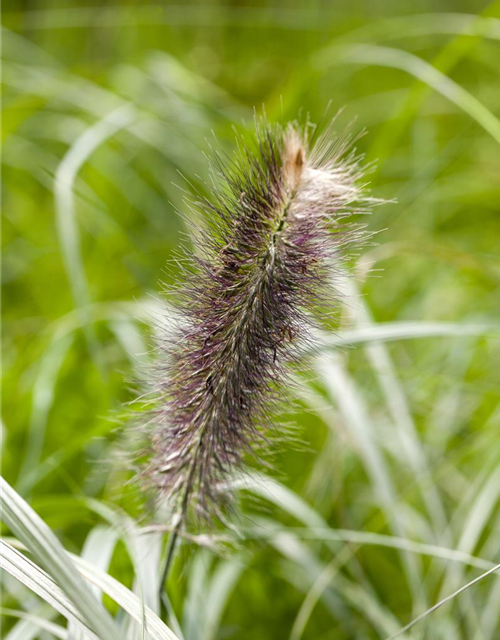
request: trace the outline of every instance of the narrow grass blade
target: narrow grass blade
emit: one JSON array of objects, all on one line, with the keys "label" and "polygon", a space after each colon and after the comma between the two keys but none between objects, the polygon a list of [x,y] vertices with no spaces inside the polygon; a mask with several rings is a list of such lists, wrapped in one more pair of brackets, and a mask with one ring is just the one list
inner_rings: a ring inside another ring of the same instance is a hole
[{"label": "narrow grass blade", "polygon": [[[389,351],[384,344],[376,343],[369,343],[366,348],[366,353],[375,375],[397,435],[400,440],[402,448],[419,481],[419,486],[423,501],[429,514],[437,539],[445,534],[447,522],[445,510],[438,489],[428,480],[432,477],[423,447],[420,441],[416,425],[412,416],[405,392],[399,380]],[[341,286],[349,299],[355,299],[356,303],[352,305],[352,312],[354,319],[357,324],[375,332],[377,327],[373,320],[371,312],[366,303],[362,300],[354,279],[347,276],[343,278]],[[443,539],[446,544],[451,545],[451,540],[449,536]],[[425,487],[422,481],[427,481]]]},{"label": "narrow grass blade", "polygon": [[97,358],[97,343],[88,314],[87,308],[90,301],[83,262],[81,254],[74,199],[73,185],[79,170],[91,154],[105,141],[121,129],[130,125],[137,116],[134,109],[131,105],[127,104],[114,110],[101,120],[89,128],[75,141],[66,154],[57,169],[54,181],[54,194],[56,209],[56,218],[58,235],[73,296],[75,305],[81,316],[92,353]]},{"label": "narrow grass blade", "polygon": [[24,481],[27,475],[37,468],[41,457],[48,414],[52,405],[56,385],[60,370],[74,340],[74,335],[66,335],[56,339],[49,345],[40,362],[38,374],[34,386],[28,438],[26,446],[24,459],[19,472],[17,487],[19,491],[24,493],[32,487]]},{"label": "narrow grass blade", "polygon": [[[91,531],[87,537],[82,552],[81,557],[103,571],[107,571],[114,550],[118,539],[118,532],[108,527],[100,526],[96,526]],[[84,640],[81,631],[71,622],[68,627],[69,640]],[[96,597],[100,599],[101,593],[98,588],[92,586],[91,588]]]},{"label": "narrow grass blade", "polygon": [[232,560],[226,560],[219,563],[210,581],[205,597],[205,603],[206,615],[203,629],[201,635],[200,640],[216,640],[220,637],[219,628],[223,613],[232,592],[244,569],[244,565],[240,562]]},{"label": "narrow grass blade", "polygon": [[[157,615],[147,607],[139,597],[126,587],[108,574],[76,555],[67,553],[68,560],[72,561],[83,578],[94,587],[108,596],[122,608],[137,623],[142,627],[143,638],[154,640],[180,640]],[[15,540],[8,546],[16,551],[15,546],[25,547]],[[109,639],[115,640],[117,636],[111,636],[101,635],[98,640]],[[118,640],[123,640],[123,636],[118,631]],[[66,596],[61,592],[63,596],[67,600]]]},{"label": "narrow grass blade", "polygon": [[[359,451],[378,498],[379,503],[394,533],[400,537],[404,537],[406,525],[402,519],[397,506],[397,493],[386,462],[377,444],[369,427],[370,423],[369,414],[363,397],[359,391],[355,382],[347,373],[339,358],[328,354],[322,354],[316,358],[315,367],[322,380],[325,387],[346,422],[349,426],[354,437]],[[401,557],[408,578],[408,582],[416,603],[423,595],[420,585],[421,577],[418,561],[403,551]]]},{"label": "narrow grass blade", "polygon": [[[101,640],[108,636],[95,634],[83,615],[66,596],[56,583],[42,570],[17,550],[0,539],[0,558],[1,568],[17,579],[49,604],[68,620],[72,622],[80,628],[85,637],[94,640]],[[118,639],[118,635],[110,636]]]},{"label": "narrow grass blade", "polygon": [[448,99],[466,113],[482,127],[500,144],[500,122],[493,113],[482,104],[478,99],[436,68],[417,56],[403,50],[373,45],[359,45],[337,47],[329,53],[324,51],[317,57],[317,64],[322,67],[334,63],[343,63],[364,64],[372,66],[381,66],[394,68],[402,70],[421,81]]},{"label": "narrow grass blade", "polygon": [[96,635],[109,640],[120,640],[117,628],[109,615],[91,591],[53,533],[45,523],[31,508],[12,488],[4,479],[0,477],[0,503],[2,520],[28,549],[38,563],[46,569],[50,576],[62,590],[65,596],[79,612],[83,621]]},{"label": "narrow grass blade", "polygon": [[441,600],[409,623],[395,634],[389,637],[387,640],[393,640],[399,637],[436,610],[456,597],[468,589],[492,574],[500,570],[500,564],[498,564],[493,567],[473,580],[469,582],[445,598]]},{"label": "narrow grass blade", "polygon": [[483,324],[435,322],[389,322],[367,326],[360,326],[354,329],[341,331],[338,335],[327,334],[322,336],[322,343],[325,347],[334,348],[381,342],[391,342],[395,341],[444,337],[455,338],[470,336],[489,336],[500,337],[500,325],[488,324]]},{"label": "narrow grass blade", "polygon": [[205,593],[207,593],[213,556],[205,549],[200,549],[197,552],[191,564],[188,579],[188,589],[183,608],[183,626],[185,640],[199,640],[205,626],[205,622],[207,611],[205,605]]},{"label": "narrow grass blade", "polygon": [[251,473],[245,473],[241,478],[231,481],[231,490],[247,490],[275,504],[286,511],[307,526],[315,528],[327,528],[327,523],[317,511],[309,505],[298,495],[274,479],[263,474]]},{"label": "narrow grass blade", "polygon": [[[45,617],[20,610],[5,608],[0,608],[0,614],[21,619],[12,630],[5,636],[4,640],[32,640],[39,635],[40,630],[47,631],[53,636],[62,640],[67,640],[68,636],[67,630],[63,627],[53,622],[49,619]],[[53,609],[49,609],[50,614],[54,617],[56,613]]]},{"label": "narrow grass blade", "polygon": [[153,640],[178,640],[177,636],[166,625],[149,607],[145,606],[142,600],[125,586],[104,572],[98,569],[81,558],[70,554],[70,556],[80,571],[83,577],[101,590],[111,598],[137,622],[141,625],[144,623],[144,633]]},{"label": "narrow grass blade", "polygon": [[387,40],[421,36],[426,35],[453,35],[478,36],[496,41],[500,40],[500,19],[462,13],[430,13],[426,14],[392,17],[368,24],[347,34],[348,39],[362,39],[372,41],[382,39]]},{"label": "narrow grass blade", "polygon": [[364,618],[369,620],[374,627],[382,634],[392,633],[396,628],[396,621],[394,617],[378,599],[366,588],[356,584],[338,572],[334,559],[331,573],[327,564],[322,563],[311,550],[305,547],[303,543],[290,534],[279,531],[272,542],[273,546],[285,557],[300,566],[303,570],[307,580],[302,583],[302,590],[307,589],[307,592],[316,585],[318,599],[323,597],[327,589],[331,589],[351,607],[360,612]]},{"label": "narrow grass blade", "polygon": [[[155,613],[159,612],[159,600],[160,560],[162,536],[156,532],[145,532],[137,525],[136,521],[116,506],[111,506],[98,500],[84,497],[83,501],[88,508],[98,514],[113,527],[112,532],[121,537],[125,545],[134,568],[135,579],[133,591],[139,593],[141,601]],[[102,570],[107,568],[101,565]],[[99,566],[96,562],[92,564]]]},{"label": "narrow grass blade", "polygon": [[[450,549],[442,546],[425,543],[405,538],[368,531],[359,531],[342,529],[308,527],[303,529],[297,528],[284,528],[303,541],[321,541],[327,543],[347,542],[351,545],[364,546],[364,545],[377,546],[393,549],[405,550],[417,554],[454,562],[484,570],[488,570],[495,566],[494,562],[457,549]],[[267,533],[265,527],[257,525],[259,521],[257,518],[255,527],[245,528],[245,539],[267,539],[268,535],[274,535]],[[334,551],[335,547],[329,543],[330,548]]]}]

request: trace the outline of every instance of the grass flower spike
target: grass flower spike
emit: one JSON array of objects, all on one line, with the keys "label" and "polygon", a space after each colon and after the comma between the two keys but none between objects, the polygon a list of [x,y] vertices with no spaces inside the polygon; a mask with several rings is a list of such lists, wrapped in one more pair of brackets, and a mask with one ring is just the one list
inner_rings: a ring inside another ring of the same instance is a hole
[{"label": "grass flower spike", "polygon": [[265,428],[271,422],[269,409],[279,396],[279,385],[286,376],[287,364],[298,359],[304,346],[311,340],[312,317],[324,306],[332,270],[348,247],[358,243],[363,234],[358,224],[345,223],[345,217],[362,210],[367,201],[360,193],[358,161],[348,136],[334,137],[329,130],[313,144],[314,133],[293,123],[285,128],[261,123],[257,127],[253,148],[242,144],[234,162],[216,154],[213,168],[216,186],[210,200],[198,202],[209,220],[208,230],[197,232],[198,251],[181,292],[181,324],[174,339],[160,345],[166,356],[160,364],[159,400],[153,416],[152,455],[145,472],[183,522],[191,509],[203,517],[218,515],[221,504],[221,485],[265,436]]}]

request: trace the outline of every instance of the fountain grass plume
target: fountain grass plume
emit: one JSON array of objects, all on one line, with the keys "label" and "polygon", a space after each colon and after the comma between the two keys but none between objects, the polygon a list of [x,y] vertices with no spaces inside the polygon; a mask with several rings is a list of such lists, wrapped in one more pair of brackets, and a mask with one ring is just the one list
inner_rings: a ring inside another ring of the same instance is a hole
[{"label": "fountain grass plume", "polygon": [[271,415],[287,373],[288,365],[300,359],[304,348],[313,339],[311,330],[319,311],[331,305],[331,273],[353,246],[358,246],[364,235],[361,226],[345,219],[353,214],[366,211],[368,201],[359,184],[361,172],[349,133],[336,137],[330,128],[315,140],[316,130],[294,123],[284,126],[259,121],[252,144],[240,143],[234,160],[215,153],[212,167],[214,179],[210,197],[196,202],[210,224],[197,232],[196,247],[184,283],[178,288],[179,324],[174,336],[160,342],[155,407],[151,415],[151,453],[142,475],[149,478],[180,523],[185,521],[191,511],[206,520],[220,515],[228,493],[220,489],[244,463],[245,455],[255,453],[273,422]]}]

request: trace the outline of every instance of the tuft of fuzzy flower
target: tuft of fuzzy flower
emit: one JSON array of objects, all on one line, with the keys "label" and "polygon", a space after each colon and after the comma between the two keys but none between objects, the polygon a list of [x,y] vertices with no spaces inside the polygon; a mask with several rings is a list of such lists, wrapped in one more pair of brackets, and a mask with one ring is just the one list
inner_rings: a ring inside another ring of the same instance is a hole
[{"label": "tuft of fuzzy flower", "polygon": [[208,230],[198,231],[197,248],[187,279],[180,289],[180,324],[174,337],[160,344],[160,370],[157,403],[150,421],[153,433],[150,459],[143,472],[157,488],[174,513],[184,520],[191,510],[204,517],[218,515],[222,501],[220,487],[242,464],[243,458],[265,438],[266,425],[271,424],[270,410],[286,374],[287,364],[300,358],[302,349],[310,340],[314,313],[325,305],[331,274],[346,250],[358,244],[363,235],[359,225],[345,222],[345,217],[363,210],[367,202],[359,185],[360,168],[348,136],[335,137],[330,129],[313,143],[314,133],[294,123],[285,127],[257,122],[253,146],[241,144],[236,160],[229,161],[217,154],[213,165],[220,186],[214,186],[211,199],[198,202],[209,222]]}]

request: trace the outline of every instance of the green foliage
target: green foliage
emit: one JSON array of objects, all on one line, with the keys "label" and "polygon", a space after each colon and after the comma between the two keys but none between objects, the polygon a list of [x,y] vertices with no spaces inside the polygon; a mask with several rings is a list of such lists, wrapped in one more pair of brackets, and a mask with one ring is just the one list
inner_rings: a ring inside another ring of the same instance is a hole
[{"label": "green foliage", "polygon": [[[500,370],[498,366],[500,113],[498,101],[500,29],[500,1],[447,0],[408,2],[358,0],[271,5],[264,1],[250,5],[112,3],[65,7],[47,1],[24,7],[8,1],[3,6],[3,475],[15,489],[2,492],[6,540],[3,544],[3,627],[6,639],[103,637],[213,639],[335,638],[339,640],[388,638],[423,611],[496,566],[500,520]],[[120,455],[123,405],[134,397],[129,382],[144,374],[153,317],[169,311],[157,294],[159,279],[175,280],[176,268],[163,269],[190,240],[185,218],[198,222],[182,200],[191,185],[209,191],[206,153],[213,133],[230,154],[234,127],[241,128],[263,104],[269,120],[291,120],[302,109],[318,122],[332,101],[329,116],[345,105],[338,129],[354,117],[369,131],[357,144],[369,161],[378,160],[369,178],[374,196],[398,201],[376,209],[368,222],[377,239],[353,264],[336,333],[325,336],[325,350],[312,358],[310,370],[296,373],[295,403],[281,419],[296,423],[298,444],[282,445],[275,455],[273,477],[252,475],[238,488],[239,510],[235,526],[184,539],[167,587],[172,609],[167,628],[158,618],[160,562],[167,524],[141,505]],[[500,580],[494,573],[455,596],[401,638],[494,640],[500,633]]]}]

